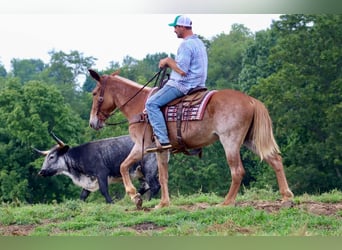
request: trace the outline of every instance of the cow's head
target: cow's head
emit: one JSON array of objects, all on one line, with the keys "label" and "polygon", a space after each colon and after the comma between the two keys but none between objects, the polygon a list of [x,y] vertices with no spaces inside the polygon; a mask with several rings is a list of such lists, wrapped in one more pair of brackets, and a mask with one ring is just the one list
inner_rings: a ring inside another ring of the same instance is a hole
[{"label": "cow's head", "polygon": [[64,142],[58,138],[51,132],[52,137],[55,139],[58,144],[49,150],[47,151],[42,151],[35,149],[37,152],[45,156],[45,159],[42,167],[38,174],[45,177],[60,174],[64,171],[68,170],[67,169],[63,155],[69,150],[69,146],[64,144]]}]

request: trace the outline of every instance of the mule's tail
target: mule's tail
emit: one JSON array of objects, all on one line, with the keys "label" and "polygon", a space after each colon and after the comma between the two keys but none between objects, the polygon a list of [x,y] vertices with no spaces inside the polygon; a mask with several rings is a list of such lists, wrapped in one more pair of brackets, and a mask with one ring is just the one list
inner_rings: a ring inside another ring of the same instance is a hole
[{"label": "mule's tail", "polygon": [[255,106],[254,113],[254,118],[252,130],[252,139],[257,152],[262,160],[267,157],[273,154],[279,154],[280,152],[279,147],[276,142],[273,133],[272,125],[272,121],[268,112],[266,108],[263,103],[258,100],[253,98],[254,108]]}]

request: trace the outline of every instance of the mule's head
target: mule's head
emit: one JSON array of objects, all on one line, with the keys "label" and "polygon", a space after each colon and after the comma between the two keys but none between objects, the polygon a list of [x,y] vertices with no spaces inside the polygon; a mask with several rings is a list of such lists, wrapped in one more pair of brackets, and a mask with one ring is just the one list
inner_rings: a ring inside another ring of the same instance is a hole
[{"label": "mule's head", "polygon": [[107,82],[109,81],[109,76],[105,75],[101,76],[95,71],[90,69],[88,71],[93,79],[97,81],[97,85],[92,92],[93,97],[92,108],[90,113],[90,117],[89,124],[93,129],[98,130],[104,127],[106,119],[108,119],[111,113],[116,107],[115,103],[113,99],[108,90]]}]

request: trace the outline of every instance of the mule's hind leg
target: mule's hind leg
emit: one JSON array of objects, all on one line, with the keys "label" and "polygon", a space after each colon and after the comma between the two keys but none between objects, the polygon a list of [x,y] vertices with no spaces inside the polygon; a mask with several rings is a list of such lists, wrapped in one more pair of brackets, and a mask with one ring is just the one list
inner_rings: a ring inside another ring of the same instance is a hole
[{"label": "mule's hind leg", "polygon": [[280,193],[282,196],[282,201],[284,202],[288,201],[292,199],[294,195],[293,194],[289,188],[286,178],[282,162],[282,157],[277,154],[273,154],[268,156],[263,159],[274,169],[279,187]]},{"label": "mule's hind leg", "polygon": [[237,143],[231,140],[232,138],[224,140],[225,139],[220,138],[221,142],[224,147],[227,160],[230,169],[231,175],[231,183],[228,194],[226,196],[224,201],[221,205],[233,205],[235,202],[236,197],[238,193],[245,171],[241,160],[240,153],[240,147],[235,145],[239,145],[239,143]]}]

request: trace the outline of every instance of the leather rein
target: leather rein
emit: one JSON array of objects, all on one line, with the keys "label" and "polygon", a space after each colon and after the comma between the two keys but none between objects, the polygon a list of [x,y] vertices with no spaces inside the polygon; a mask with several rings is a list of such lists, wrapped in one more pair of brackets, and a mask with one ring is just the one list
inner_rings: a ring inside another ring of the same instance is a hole
[{"label": "leather rein", "polygon": [[[109,114],[102,111],[101,110],[104,100],[104,95],[107,83],[108,76],[106,77],[105,78],[103,82],[101,79],[101,84],[100,95],[97,102],[97,111],[96,115],[98,116],[100,114],[107,120],[110,116],[114,115],[116,111],[120,110],[123,107],[133,99],[150,83],[156,78],[155,85],[156,86],[158,82],[161,72],[162,76],[159,83],[160,87],[162,87],[164,77],[167,69],[166,68],[162,68],[146,83],[131,97],[123,104],[119,107],[117,107],[110,113]],[[111,125],[113,126],[122,124],[127,122],[127,120],[122,120],[124,121],[113,123],[106,123],[106,125]]]}]

